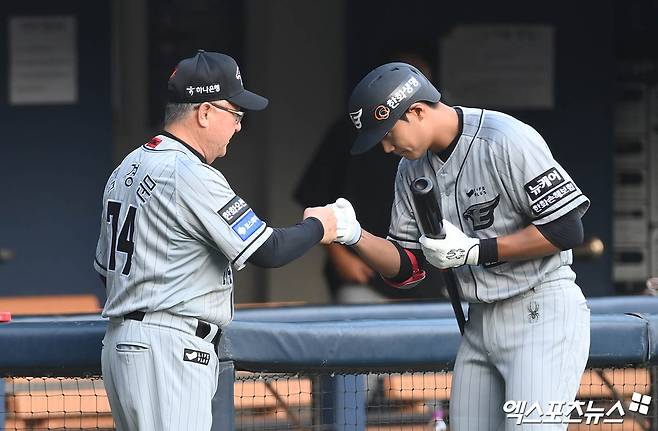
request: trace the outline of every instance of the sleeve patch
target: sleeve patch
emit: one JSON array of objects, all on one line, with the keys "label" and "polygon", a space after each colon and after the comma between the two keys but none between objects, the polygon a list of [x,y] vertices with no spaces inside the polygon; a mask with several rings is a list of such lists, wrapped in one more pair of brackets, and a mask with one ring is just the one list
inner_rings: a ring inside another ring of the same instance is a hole
[{"label": "sleeve patch", "polygon": [[561,201],[569,195],[577,191],[577,189],[573,182],[569,181],[546,196],[542,198],[532,205],[532,210],[535,215],[539,215],[548,209],[557,205]]},{"label": "sleeve patch", "polygon": [[217,212],[227,223],[231,226],[244,214],[252,209],[248,205],[243,199],[236,195],[236,196]]},{"label": "sleeve patch", "polygon": [[524,185],[524,189],[533,202],[550,192],[551,190],[565,182],[563,177],[555,167],[553,167],[533,179]]},{"label": "sleeve patch", "polygon": [[240,237],[244,241],[251,237],[264,223],[258,217],[251,209],[248,209],[248,212],[233,225],[232,228]]}]

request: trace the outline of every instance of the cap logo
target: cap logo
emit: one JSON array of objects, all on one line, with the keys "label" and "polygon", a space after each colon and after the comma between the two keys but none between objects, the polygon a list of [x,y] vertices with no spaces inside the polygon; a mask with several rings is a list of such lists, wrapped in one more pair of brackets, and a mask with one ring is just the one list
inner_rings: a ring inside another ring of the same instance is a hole
[{"label": "cap logo", "polygon": [[357,111],[349,113],[350,118],[354,124],[354,125],[357,129],[361,129],[362,125],[361,121],[361,117],[363,112],[363,108],[362,108]]},{"label": "cap logo", "polygon": [[374,115],[375,119],[382,121],[388,119],[391,111],[389,107],[382,105],[380,105],[375,108]]},{"label": "cap logo", "polygon": [[200,86],[195,87],[191,86],[186,87],[186,91],[192,96],[196,94],[212,94],[220,92],[220,84],[212,84],[214,85]]},{"label": "cap logo", "polygon": [[240,68],[236,66],[236,72],[235,76],[237,80],[240,80],[242,82],[241,74],[239,69]]},{"label": "cap logo", "polygon": [[389,96],[385,104],[392,109],[396,109],[399,105],[401,101],[411,96],[420,89],[421,85],[417,78],[411,75],[407,80],[402,82]]}]

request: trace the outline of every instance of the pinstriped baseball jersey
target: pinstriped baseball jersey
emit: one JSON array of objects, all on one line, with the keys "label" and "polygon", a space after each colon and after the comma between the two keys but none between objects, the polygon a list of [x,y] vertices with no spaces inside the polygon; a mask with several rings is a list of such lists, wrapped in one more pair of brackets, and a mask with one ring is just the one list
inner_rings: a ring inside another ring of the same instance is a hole
[{"label": "pinstriped baseball jersey", "polygon": [[102,316],[117,317],[135,311],[168,311],[177,315],[195,317],[224,327],[233,317],[233,269],[240,270],[251,255],[273,232],[231,188],[223,175],[198,157],[190,148],[169,135],[159,135],[127,156],[111,175],[104,191],[100,233],[94,266],[99,273],[107,278],[107,300]]},{"label": "pinstriped baseball jersey", "polygon": [[[469,108],[457,108],[463,111],[463,129],[450,156],[445,163],[435,154],[428,151],[425,157],[415,160],[404,159],[400,162],[396,179],[389,238],[410,249],[419,249],[421,232],[413,214],[413,201],[410,186],[414,179],[424,175],[435,179],[444,217],[470,237],[489,238],[510,234],[531,224],[541,225],[554,220],[575,209],[583,216],[589,205],[589,201],[564,169],[556,162],[543,138],[533,128],[510,116],[499,112]],[[541,258],[518,262],[502,262],[487,266],[464,266],[453,269],[460,283],[461,297],[470,302],[492,302],[516,296],[544,282],[564,280],[575,281],[575,275],[569,266],[572,262],[572,254],[570,250]]]}]

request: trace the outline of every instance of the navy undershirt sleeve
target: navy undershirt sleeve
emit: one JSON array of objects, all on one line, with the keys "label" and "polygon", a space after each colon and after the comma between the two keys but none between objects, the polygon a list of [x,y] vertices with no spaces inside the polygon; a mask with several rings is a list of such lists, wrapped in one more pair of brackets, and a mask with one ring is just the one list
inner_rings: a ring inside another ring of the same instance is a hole
[{"label": "navy undershirt sleeve", "polygon": [[577,208],[551,222],[541,225],[536,225],[537,228],[546,239],[561,250],[567,250],[581,244],[584,239],[584,234],[583,225]]},{"label": "navy undershirt sleeve", "polygon": [[284,265],[300,257],[321,240],[324,234],[324,229],[321,222],[316,218],[310,217],[293,226],[282,228],[273,228],[273,232],[270,236],[246,261],[260,267],[267,268],[276,268]]}]

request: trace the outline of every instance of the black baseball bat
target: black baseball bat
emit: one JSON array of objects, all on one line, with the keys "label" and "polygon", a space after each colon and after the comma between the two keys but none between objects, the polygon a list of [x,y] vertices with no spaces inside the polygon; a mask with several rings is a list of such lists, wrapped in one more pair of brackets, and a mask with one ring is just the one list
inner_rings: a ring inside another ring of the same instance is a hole
[{"label": "black baseball bat", "polygon": [[[427,177],[419,177],[414,180],[411,186],[416,212],[416,220],[419,222],[424,234],[429,238],[438,239],[444,239],[446,235],[442,223],[443,218],[439,203],[434,192],[434,186],[432,180]],[[459,328],[463,336],[466,321],[459,296],[458,282],[452,270],[448,269],[442,271],[443,276]]]}]

